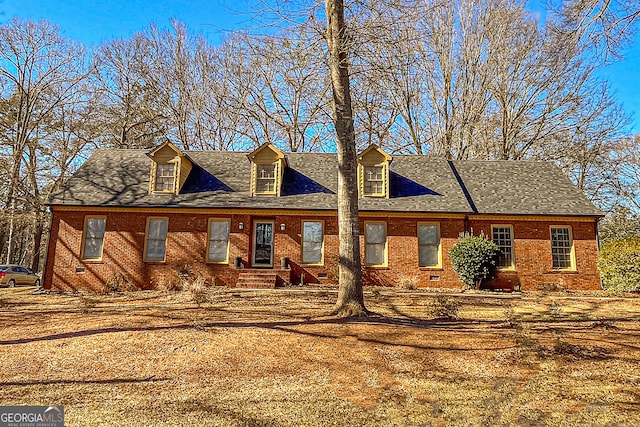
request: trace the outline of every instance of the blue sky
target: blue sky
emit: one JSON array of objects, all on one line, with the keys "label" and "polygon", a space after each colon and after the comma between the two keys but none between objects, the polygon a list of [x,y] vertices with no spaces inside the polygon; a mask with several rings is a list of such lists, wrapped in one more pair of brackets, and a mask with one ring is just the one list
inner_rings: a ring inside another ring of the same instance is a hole
[{"label": "blue sky", "polygon": [[[136,32],[147,28],[151,22],[155,22],[160,26],[168,26],[171,18],[177,18],[186,24],[191,31],[204,34],[211,43],[218,43],[226,30],[252,27],[256,25],[251,20],[251,15],[238,12],[249,9],[251,5],[260,4],[257,0],[110,0],[0,0],[1,21],[5,22],[14,17],[33,20],[46,19],[59,26],[65,36],[81,41],[89,46],[114,38],[127,38]],[[640,36],[636,36],[633,42],[625,52],[625,59],[613,64],[601,71],[601,76],[609,82],[616,95],[617,100],[622,103],[627,113],[633,115],[630,131],[640,132]]]},{"label": "blue sky", "polygon": [[46,19],[59,26],[65,36],[81,41],[90,46],[114,38],[127,38],[136,32],[147,28],[151,22],[155,22],[160,26],[168,26],[172,18],[176,18],[187,24],[190,30],[204,34],[213,43],[219,42],[224,30],[251,26],[251,15],[238,12],[249,9],[249,4],[259,2],[248,0],[94,0],[0,0],[0,9],[3,13],[1,19],[5,22],[14,17],[33,20]]}]

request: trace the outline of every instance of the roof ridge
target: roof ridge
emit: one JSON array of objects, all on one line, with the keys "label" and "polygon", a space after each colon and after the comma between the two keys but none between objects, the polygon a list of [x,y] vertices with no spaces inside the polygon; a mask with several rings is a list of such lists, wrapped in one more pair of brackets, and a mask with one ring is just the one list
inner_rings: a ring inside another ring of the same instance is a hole
[{"label": "roof ridge", "polygon": [[453,162],[477,163],[528,163],[532,164],[537,163],[548,163],[555,164],[555,162],[551,160],[540,160],[522,159],[516,160],[498,159],[494,160],[484,159],[454,159]]}]

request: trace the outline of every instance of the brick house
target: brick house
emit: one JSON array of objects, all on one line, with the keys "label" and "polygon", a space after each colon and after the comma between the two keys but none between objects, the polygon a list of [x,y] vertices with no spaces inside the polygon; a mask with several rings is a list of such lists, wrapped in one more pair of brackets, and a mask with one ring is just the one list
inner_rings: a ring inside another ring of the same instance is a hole
[{"label": "brick house", "polygon": [[[185,269],[204,276],[212,284],[225,286],[272,287],[278,283],[336,283],[338,239],[337,214],[337,162],[335,154],[308,153],[284,153],[268,143],[251,152],[182,151],[168,142],[152,150],[97,150],[50,200],[52,220],[44,287],[65,290],[100,287],[118,272],[141,288],[152,288]],[[532,289],[541,284],[555,284],[572,289],[598,289],[601,283],[597,267],[597,222],[602,215],[554,164],[545,162],[485,161],[453,161],[415,155],[390,156],[377,146],[371,146],[358,156],[360,227],[364,285],[391,286],[410,281],[421,287],[461,287],[447,254],[463,231],[483,232],[497,243],[501,250],[497,277],[487,285],[491,287]]]}]

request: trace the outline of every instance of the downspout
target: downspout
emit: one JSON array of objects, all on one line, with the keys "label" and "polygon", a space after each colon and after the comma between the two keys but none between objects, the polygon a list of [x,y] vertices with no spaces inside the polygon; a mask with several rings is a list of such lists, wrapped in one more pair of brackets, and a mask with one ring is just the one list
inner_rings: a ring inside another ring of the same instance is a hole
[{"label": "downspout", "polygon": [[[45,286],[45,276],[47,272],[48,265],[49,259],[49,253],[52,249],[52,243],[51,236],[53,221],[54,214],[52,208],[48,207],[49,212],[50,212],[48,228],[47,249],[44,256],[43,263],[42,275],[41,280],[41,287],[44,288]],[[49,289],[53,288],[50,285]]]},{"label": "downspout", "polygon": [[[597,247],[597,253],[599,259],[600,246],[599,231],[599,223],[602,219],[604,217],[596,217],[596,220],[594,224],[596,241]],[[603,280],[598,267],[597,262],[596,263],[596,267],[600,281],[600,285],[601,289],[604,289],[604,285]]]}]

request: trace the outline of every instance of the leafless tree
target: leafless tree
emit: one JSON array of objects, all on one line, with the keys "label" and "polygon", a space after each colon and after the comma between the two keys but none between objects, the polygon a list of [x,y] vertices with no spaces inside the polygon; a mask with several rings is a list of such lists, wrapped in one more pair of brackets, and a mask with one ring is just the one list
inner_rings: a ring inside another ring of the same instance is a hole
[{"label": "leafless tree", "polygon": [[412,152],[423,153],[429,150],[427,133],[429,116],[424,100],[424,86],[429,68],[423,50],[418,47],[422,41],[415,24],[420,14],[414,2],[382,2],[373,0],[365,2],[355,2],[349,6],[351,19],[349,36],[352,47],[352,70],[354,109],[356,116],[356,135],[361,148],[375,143],[391,152]]},{"label": "leafless tree", "polygon": [[334,308],[334,313],[340,316],[360,316],[366,314],[362,287],[359,230],[356,147],[353,115],[350,91],[349,56],[343,0],[326,0],[327,29],[326,37],[329,53],[329,67],[332,85],[334,121],[338,159],[338,200],[339,246],[339,282],[338,299]]},{"label": "leafless tree", "polygon": [[219,47],[203,46],[199,49],[195,58],[196,80],[196,88],[191,95],[196,117],[195,127],[200,143],[196,148],[201,149],[236,150],[247,150],[251,147],[259,146],[259,140],[253,137],[252,124],[247,121],[243,105],[245,105],[255,83],[254,74],[247,62],[246,47],[243,42],[244,38],[239,34],[231,34]]},{"label": "leafless tree", "polygon": [[63,126],[58,112],[81,97],[86,76],[85,54],[84,47],[60,36],[57,27],[46,21],[34,22],[15,19],[0,28],[0,85],[2,95],[0,152],[4,159],[2,163],[7,187],[0,202],[7,229],[6,261],[29,263],[35,270],[39,269],[41,238],[46,218],[42,190],[51,182],[41,173],[47,166],[47,154],[53,152],[51,135]]},{"label": "leafless tree", "polygon": [[162,114],[161,107],[158,102],[158,95],[148,81],[151,70],[150,65],[153,61],[148,39],[141,33],[137,33],[130,39],[119,39],[107,42],[96,49],[93,56],[93,83],[96,95],[92,101],[96,109],[101,109],[104,132],[100,139],[100,145],[127,148],[150,147],[155,143],[155,139],[166,134],[168,126],[166,116]]},{"label": "leafless tree", "polygon": [[322,40],[307,26],[301,25],[293,29],[283,29],[273,35],[260,37],[250,37],[246,38],[255,69],[259,75],[259,84],[253,87],[252,104],[245,107],[254,110],[254,114],[273,124],[273,130],[283,141],[273,141],[280,144],[285,143],[285,148],[294,152],[317,150],[324,141],[326,135],[325,124],[328,117],[329,87],[324,58],[325,52],[322,48]]},{"label": "leafless tree", "polygon": [[619,58],[621,50],[628,41],[640,16],[640,6],[636,0],[549,0],[548,6],[553,15],[557,15],[559,19],[557,23],[556,30],[572,36],[576,42],[588,42],[598,53],[602,53],[606,56],[611,55],[615,58]]},{"label": "leafless tree", "polygon": [[183,23],[174,19],[171,23],[171,28],[161,28],[153,24],[143,33],[150,50],[150,60],[148,73],[145,78],[156,97],[161,115],[167,119],[168,125],[166,136],[179,146],[188,149],[205,147],[206,142],[202,140],[204,136],[202,127],[204,123],[198,120],[199,117],[197,103],[201,96],[207,96],[210,90],[198,93],[203,88],[200,83],[203,79],[201,63],[197,63],[202,51],[207,49],[206,43],[200,36],[190,34]]}]

